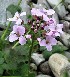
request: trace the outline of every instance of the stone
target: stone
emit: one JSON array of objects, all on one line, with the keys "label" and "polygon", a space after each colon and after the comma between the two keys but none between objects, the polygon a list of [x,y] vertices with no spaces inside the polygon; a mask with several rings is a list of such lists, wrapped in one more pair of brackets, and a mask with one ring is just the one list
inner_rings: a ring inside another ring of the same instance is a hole
[{"label": "stone", "polygon": [[[6,10],[7,7],[12,4],[17,5],[18,4],[18,0],[0,0],[0,24],[6,24],[7,18],[12,17],[11,13]],[[24,12],[30,13],[30,10],[28,4],[27,6],[27,1],[29,0],[22,0],[21,4],[20,5],[22,9],[22,11],[26,11]],[[25,23],[26,21],[26,16],[23,17],[24,21]]]},{"label": "stone", "polygon": [[69,34],[65,32],[62,34],[61,33],[61,37],[60,37],[62,41],[62,42],[66,47],[70,47],[70,34]]},{"label": "stone", "polygon": [[45,60],[42,54],[35,53],[34,52],[31,56],[32,59],[35,64],[38,65]]},{"label": "stone", "polygon": [[64,54],[68,59],[70,62],[70,52],[66,51],[65,52]]},{"label": "stone", "polygon": [[70,12],[70,5],[68,5],[68,9]]},{"label": "stone", "polygon": [[70,22],[70,13],[69,15],[67,15],[63,18],[66,20]]},{"label": "stone", "polygon": [[70,4],[70,0],[65,0],[65,4],[66,3]]},{"label": "stone", "polygon": [[70,33],[68,32],[70,29],[69,30],[70,27],[70,22],[66,21],[64,21],[63,24],[63,31],[67,33]]},{"label": "stone", "polygon": [[[61,2],[61,0],[47,0],[51,7],[52,6],[52,8],[54,8],[54,9],[56,12],[62,19],[67,13],[66,9],[66,10],[64,5],[62,5],[62,3],[60,3]],[[60,4],[59,3],[60,3]],[[55,7],[55,8],[54,7]]]},{"label": "stone", "polygon": [[43,75],[41,74],[35,77],[52,77],[48,75]]},{"label": "stone", "polygon": [[[31,0],[22,0],[20,7],[21,6],[22,7],[22,11],[26,12],[27,15],[31,14],[30,5],[29,7],[28,2]],[[27,23],[27,17],[26,14],[23,18],[24,22]]]},{"label": "stone", "polygon": [[59,19],[57,13],[55,13],[52,15],[52,19],[53,17],[56,21],[56,24],[59,24]]},{"label": "stone", "polygon": [[49,66],[48,61],[45,62],[41,64],[40,63],[39,70],[44,74],[50,75],[51,74],[51,70]]},{"label": "stone", "polygon": [[45,0],[38,0],[37,4],[39,5],[40,3],[42,7],[45,8],[50,9],[50,7],[47,1]]},{"label": "stone", "polygon": [[33,63],[31,63],[30,66],[31,69],[36,71],[37,70],[37,66]]},{"label": "stone", "polygon": [[57,53],[56,53],[52,55],[51,55],[48,62],[49,62],[49,65],[55,77],[63,77],[63,73],[66,71],[69,72],[70,68],[70,61],[69,63],[68,58],[61,54]]}]

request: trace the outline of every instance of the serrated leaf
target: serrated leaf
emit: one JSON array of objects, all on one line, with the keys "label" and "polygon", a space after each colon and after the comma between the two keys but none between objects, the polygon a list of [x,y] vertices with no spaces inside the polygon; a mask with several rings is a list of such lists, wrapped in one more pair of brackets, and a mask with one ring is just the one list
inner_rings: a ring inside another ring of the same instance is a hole
[{"label": "serrated leaf", "polygon": [[4,54],[1,50],[0,53],[0,58],[2,58]]},{"label": "serrated leaf", "polygon": [[28,45],[24,45],[22,46],[17,46],[14,50],[18,52],[19,53],[21,53],[18,55],[27,55],[29,51],[29,46]]},{"label": "serrated leaf", "polygon": [[23,76],[26,77],[28,77],[29,65],[28,64],[24,64],[22,67],[21,71]]},{"label": "serrated leaf", "polygon": [[64,52],[67,48],[63,46],[58,45],[54,45],[56,46],[53,46],[51,51],[48,51],[45,47],[41,47],[40,50],[44,52],[43,53],[44,58],[48,59],[51,55],[55,53],[59,53],[63,54]]},{"label": "serrated leaf", "polygon": [[0,64],[3,64],[4,60],[4,58],[0,58]]},{"label": "serrated leaf", "polygon": [[35,73],[33,72],[31,72],[28,77],[35,77]]},{"label": "serrated leaf", "polygon": [[6,10],[9,11],[14,17],[14,15],[18,10],[19,14],[21,11],[21,7],[13,4],[12,4],[8,6]]},{"label": "serrated leaf", "polygon": [[50,51],[45,50],[44,52],[43,50],[43,56],[46,60],[47,59],[52,55],[52,52]]},{"label": "serrated leaf", "polygon": [[1,65],[0,66],[0,75],[4,74],[3,73],[3,69]]},{"label": "serrated leaf", "polygon": [[32,20],[32,15],[27,15],[27,18],[31,20]]}]

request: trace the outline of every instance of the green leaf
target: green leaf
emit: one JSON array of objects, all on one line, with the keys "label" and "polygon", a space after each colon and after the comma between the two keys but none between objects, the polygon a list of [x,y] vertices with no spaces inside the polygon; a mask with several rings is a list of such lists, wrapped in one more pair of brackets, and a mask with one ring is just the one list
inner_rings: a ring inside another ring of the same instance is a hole
[{"label": "green leaf", "polygon": [[31,20],[33,19],[32,16],[33,15],[27,15],[27,18]]},{"label": "green leaf", "polygon": [[61,77],[69,77],[68,72],[66,71],[64,72],[63,73]]},{"label": "green leaf", "polygon": [[51,55],[55,53],[59,53],[64,54],[64,51],[68,49],[67,48],[63,46],[59,45],[54,45],[56,46],[53,46],[51,51],[48,51],[45,47],[41,47],[40,50],[44,52],[43,53],[44,58],[48,59]]},{"label": "green leaf", "polygon": [[20,54],[18,55],[28,55],[29,50],[29,46],[27,45],[23,45],[22,46],[18,46],[13,50],[18,51],[16,52]]},{"label": "green leaf", "polygon": [[43,56],[46,60],[47,59],[52,55],[52,52],[50,51],[45,50],[44,52],[43,50]]},{"label": "green leaf", "polygon": [[1,50],[0,53],[0,58],[2,58],[4,54]]},{"label": "green leaf", "polygon": [[4,74],[3,73],[3,69],[1,64],[0,66],[0,75]]},{"label": "green leaf", "polygon": [[33,72],[31,72],[28,77],[35,77],[35,73]]},{"label": "green leaf", "polygon": [[0,64],[3,64],[4,60],[4,58],[0,58]]},{"label": "green leaf", "polygon": [[28,64],[24,64],[22,67],[21,72],[24,77],[28,77],[29,65]]},{"label": "green leaf", "polygon": [[19,14],[21,11],[21,7],[13,4],[12,4],[8,6],[6,10],[9,11],[14,17],[14,15],[18,10]]},{"label": "green leaf", "polygon": [[61,45],[55,45],[54,47],[53,45],[52,53],[64,53],[65,50],[67,50],[67,48]]}]

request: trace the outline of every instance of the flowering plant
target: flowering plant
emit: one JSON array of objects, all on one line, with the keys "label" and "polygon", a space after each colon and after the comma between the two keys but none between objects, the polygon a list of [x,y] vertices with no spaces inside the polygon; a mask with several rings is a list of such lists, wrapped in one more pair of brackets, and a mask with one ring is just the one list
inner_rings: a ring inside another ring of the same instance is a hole
[{"label": "flowering plant", "polygon": [[[26,15],[26,12],[23,12],[19,14],[20,13],[16,12],[13,18],[10,18],[6,20],[10,21],[6,29],[1,37],[0,42],[1,45],[4,45],[5,43],[4,41],[8,42],[9,45],[11,44],[13,45],[13,41],[14,42],[14,46],[12,46],[11,51],[11,54],[14,50],[14,53],[15,53],[14,49],[15,50],[16,47],[18,49],[21,44],[22,46],[21,50],[22,48],[23,50],[21,51],[25,50],[26,52],[25,51],[26,55],[26,58],[28,55],[28,59],[25,59],[29,62],[27,63],[28,65],[28,70],[27,74],[29,77],[30,73],[30,67],[31,55],[33,52],[34,50],[35,52],[35,48],[36,46],[36,51],[39,50],[40,46],[46,47],[45,48],[49,51],[51,51],[53,46],[57,44],[56,36],[57,37],[58,35],[59,37],[62,32],[63,34],[62,27],[63,29],[63,24],[57,24],[55,19],[52,18],[52,15],[56,12],[52,9],[47,10],[44,8],[39,9],[35,8],[32,8],[31,11],[31,15],[28,16],[27,24],[25,24],[23,18],[22,20],[21,16],[25,17],[23,16]],[[10,67],[6,64],[10,64],[9,63],[13,65],[12,63],[17,63],[18,65],[21,64],[22,61],[24,64],[23,68],[24,67],[26,66],[24,61],[22,60],[18,60],[20,61],[16,60],[19,58],[15,59],[13,59],[11,63],[11,61],[7,61],[10,56],[7,57],[8,54],[7,53],[5,57],[4,55],[5,62],[4,63],[6,67],[4,68],[5,70],[7,71],[5,72],[9,71],[6,69],[7,66],[9,70],[11,72],[10,70],[13,68],[9,69]],[[12,27],[13,31],[9,32],[8,31],[12,22],[14,22],[13,29]],[[24,53],[22,52],[21,53],[22,58],[24,57]],[[5,47],[0,47],[0,50],[3,51],[3,48]],[[14,70],[16,69],[17,71],[18,69],[15,68],[13,71],[16,73]],[[6,39],[6,35],[8,35],[7,37]],[[16,56],[13,57],[16,58]],[[18,51],[17,53],[19,53]],[[17,56],[19,56],[18,54]],[[9,42],[8,41],[9,39]],[[12,57],[11,58],[12,60]],[[10,44],[9,43],[10,42]]]}]

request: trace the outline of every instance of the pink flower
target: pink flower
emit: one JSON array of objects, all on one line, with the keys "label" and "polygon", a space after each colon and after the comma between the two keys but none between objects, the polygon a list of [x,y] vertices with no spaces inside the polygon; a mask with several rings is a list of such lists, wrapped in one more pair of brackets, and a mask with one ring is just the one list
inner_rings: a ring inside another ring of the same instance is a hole
[{"label": "pink flower", "polygon": [[50,10],[47,10],[47,15],[52,15],[56,12],[52,9],[48,9]]},{"label": "pink flower", "polygon": [[25,28],[23,26],[19,26],[15,25],[13,27],[13,31],[11,32],[9,36],[9,41],[11,42],[15,42],[13,41],[19,40],[19,42],[22,46],[23,45],[26,43],[26,38],[24,37],[23,36],[25,32]]},{"label": "pink flower", "polygon": [[47,15],[52,15],[56,12],[52,9],[47,10],[44,8],[40,9],[32,8],[31,12],[33,16],[34,15],[39,16],[43,16],[43,20],[46,21],[50,20],[49,19]]},{"label": "pink flower", "polygon": [[20,17],[27,14],[25,13],[27,12],[23,12],[20,14],[17,12],[16,12],[13,18],[6,19],[10,21],[15,21],[17,25],[20,25],[22,23],[22,19]]},{"label": "pink flower", "polygon": [[[48,31],[47,32],[46,35],[50,35],[51,36],[52,35],[52,36],[60,36],[60,34],[63,34],[63,31],[62,32],[63,24],[57,24],[57,25],[52,24],[52,25],[49,26],[45,26],[44,30]],[[49,32],[48,32],[49,31]]]},{"label": "pink flower", "polygon": [[46,15],[52,15],[56,12],[52,9],[46,10],[47,9],[43,8],[38,10],[41,10],[39,11],[45,14]]},{"label": "pink flower", "polygon": [[45,46],[49,52],[50,51],[52,50],[52,46],[55,45],[56,45],[57,41],[56,39],[50,36],[46,36],[46,39],[41,40],[39,37],[38,39],[40,46]]},{"label": "pink flower", "polygon": [[31,37],[31,35],[26,35],[26,38],[30,39]]}]

